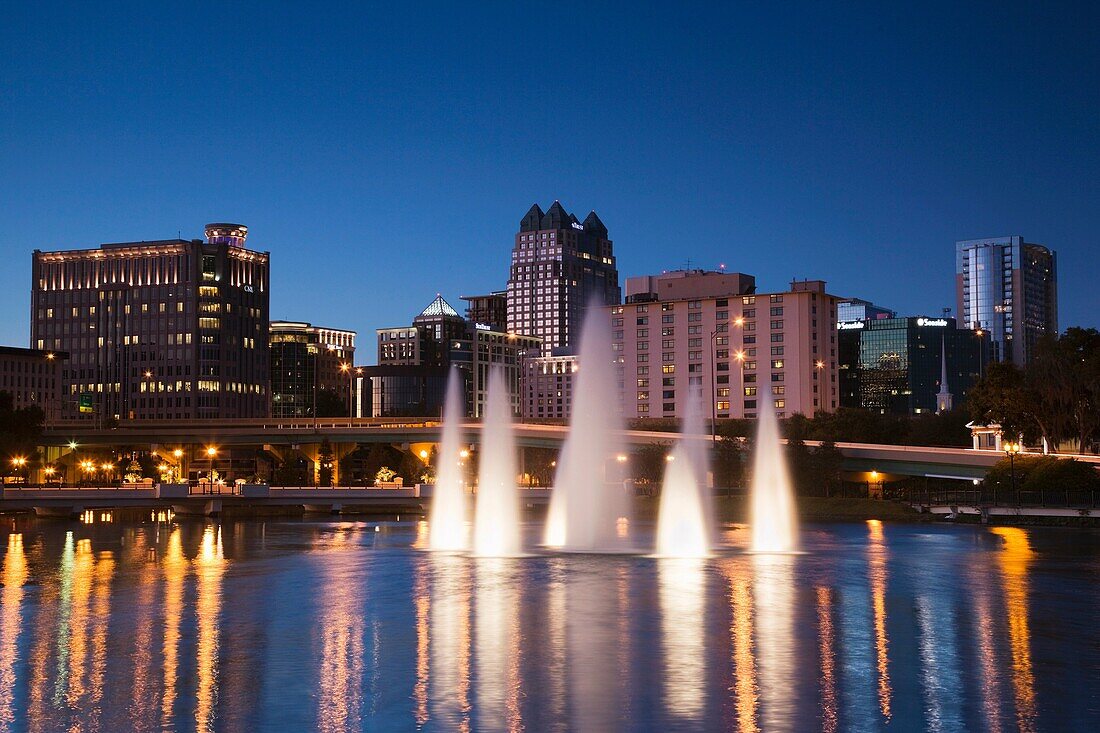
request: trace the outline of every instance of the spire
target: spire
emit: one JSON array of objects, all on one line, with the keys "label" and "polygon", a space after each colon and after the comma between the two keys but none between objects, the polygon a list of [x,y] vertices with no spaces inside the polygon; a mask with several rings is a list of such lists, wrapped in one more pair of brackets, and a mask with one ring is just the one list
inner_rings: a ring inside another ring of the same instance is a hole
[{"label": "spire", "polygon": [[946,358],[945,337],[941,337],[941,373],[939,391],[936,396],[936,413],[940,413],[952,410],[953,396],[949,390]]},{"label": "spire", "polygon": [[570,216],[559,201],[555,200],[542,219],[539,229],[546,230],[554,230],[567,227],[570,221]]},{"label": "spire", "polygon": [[520,231],[537,231],[544,213],[536,202],[529,210],[525,216],[521,219],[520,226]]},{"label": "spire", "polygon": [[435,299],[425,308],[417,318],[427,318],[444,316],[445,317],[454,317],[461,318],[461,316],[443,299],[441,295],[437,295]]},{"label": "spire", "polygon": [[593,209],[587,216],[583,223],[584,229],[595,234],[600,237],[606,239],[608,235],[608,231],[606,227]]}]

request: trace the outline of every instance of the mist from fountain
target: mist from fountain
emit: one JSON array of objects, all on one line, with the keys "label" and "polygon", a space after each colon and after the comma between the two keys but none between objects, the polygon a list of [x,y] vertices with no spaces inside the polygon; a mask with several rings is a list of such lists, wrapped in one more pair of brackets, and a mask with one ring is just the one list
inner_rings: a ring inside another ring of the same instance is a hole
[{"label": "mist from fountain", "polygon": [[699,401],[689,396],[685,417],[681,426],[681,436],[667,463],[662,485],[657,530],[656,554],[666,557],[700,558],[709,556],[712,544],[710,497],[706,484],[707,466],[707,443],[705,439]]},{"label": "mist from fountain", "polygon": [[773,396],[769,394],[762,394],[759,399],[757,435],[754,453],[753,473],[751,489],[751,550],[755,552],[792,552],[798,549],[797,522],[793,493],[779,432],[778,422],[773,405]]},{"label": "mist from fountain", "polygon": [[456,368],[452,368],[449,376],[443,418],[443,428],[429,519],[429,546],[432,550],[451,551],[462,551],[468,548],[468,533],[465,482],[461,456],[461,424],[465,416],[462,391],[462,376]]},{"label": "mist from fountain", "polygon": [[512,418],[513,411],[510,390],[503,371],[498,367],[490,371],[488,390],[483,418],[475,512],[473,549],[476,555],[490,557],[502,557],[519,555],[521,550],[519,505],[517,489],[517,468],[516,447]]},{"label": "mist from fountain", "polygon": [[609,313],[597,304],[588,306],[582,329],[570,429],[558,461],[544,539],[547,546],[578,552],[616,552],[630,549],[627,539],[620,530],[622,518],[628,526],[631,515],[629,499],[621,483],[608,476],[608,467],[616,471],[621,421],[615,401],[618,393],[613,365]]}]

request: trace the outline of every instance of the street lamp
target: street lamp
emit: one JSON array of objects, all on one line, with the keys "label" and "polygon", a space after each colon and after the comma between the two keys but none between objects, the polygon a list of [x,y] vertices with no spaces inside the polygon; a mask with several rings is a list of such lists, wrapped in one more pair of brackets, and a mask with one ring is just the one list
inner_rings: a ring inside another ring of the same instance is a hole
[{"label": "street lamp", "polygon": [[1017,442],[1009,442],[1004,445],[1003,449],[1009,458],[1010,462],[1010,483],[1011,489],[1016,505],[1019,506],[1019,496],[1017,492],[1016,487],[1014,468],[1014,460],[1016,455],[1021,451],[1021,445]]}]

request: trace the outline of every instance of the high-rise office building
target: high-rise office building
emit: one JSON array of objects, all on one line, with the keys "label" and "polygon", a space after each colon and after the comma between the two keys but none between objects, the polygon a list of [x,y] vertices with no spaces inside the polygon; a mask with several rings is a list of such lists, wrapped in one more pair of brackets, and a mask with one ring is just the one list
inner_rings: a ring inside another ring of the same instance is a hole
[{"label": "high-rise office building", "polygon": [[235,224],[207,224],[205,241],[179,239],[105,244],[92,249],[32,253],[31,344],[34,349],[69,352],[70,358],[61,368],[62,417],[167,418],[232,418],[265,417],[269,411],[269,253],[245,249],[247,227]]},{"label": "high-rise office building", "polygon": [[692,270],[627,279],[627,304],[608,307],[623,413],[625,418],[684,417],[692,400],[701,400],[707,418],[756,418],[761,400],[770,399],[780,417],[798,413],[809,416],[837,408],[836,303],[841,299],[826,293],[824,281],[794,281],[789,291],[758,294],[752,275]]},{"label": "high-rise office building", "polygon": [[507,332],[541,338],[545,354],[566,352],[579,342],[584,309],[594,302],[600,305],[618,304],[621,299],[618,275],[608,230],[593,210],[582,223],[557,201],[544,213],[536,203],[522,219],[515,239],[507,291]]},{"label": "high-rise office building", "polygon": [[961,325],[972,330],[980,330],[990,344],[992,358],[998,361],[1009,361],[1022,366],[1030,361],[1035,345],[1046,334],[1057,334],[1057,298],[1056,253],[1042,245],[1024,242],[1021,236],[956,241],[956,275],[957,317]]},{"label": "high-rise office building", "polygon": [[346,414],[351,414],[356,331],[320,327],[304,322],[272,321],[270,325],[272,417],[314,417],[317,413],[318,398],[327,393],[336,396],[344,406]]},{"label": "high-rise office building", "polygon": [[961,401],[979,377],[983,364],[983,343],[974,331],[956,327],[955,318],[907,317],[838,322],[840,405],[844,407],[863,408],[885,413],[916,414],[942,411]]}]

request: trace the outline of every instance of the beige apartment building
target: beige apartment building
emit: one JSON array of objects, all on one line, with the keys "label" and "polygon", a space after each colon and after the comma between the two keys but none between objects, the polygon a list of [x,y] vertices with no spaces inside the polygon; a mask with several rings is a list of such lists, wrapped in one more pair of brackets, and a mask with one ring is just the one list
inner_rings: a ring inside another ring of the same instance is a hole
[{"label": "beige apartment building", "polygon": [[826,293],[824,280],[792,281],[789,291],[757,293],[754,277],[740,273],[686,270],[626,279],[626,304],[605,307],[610,319],[622,411],[626,419],[683,417],[690,400],[702,398],[706,418],[755,418],[764,400],[771,399],[779,417],[799,413],[808,416],[838,408],[836,321],[837,303],[843,299]]}]

